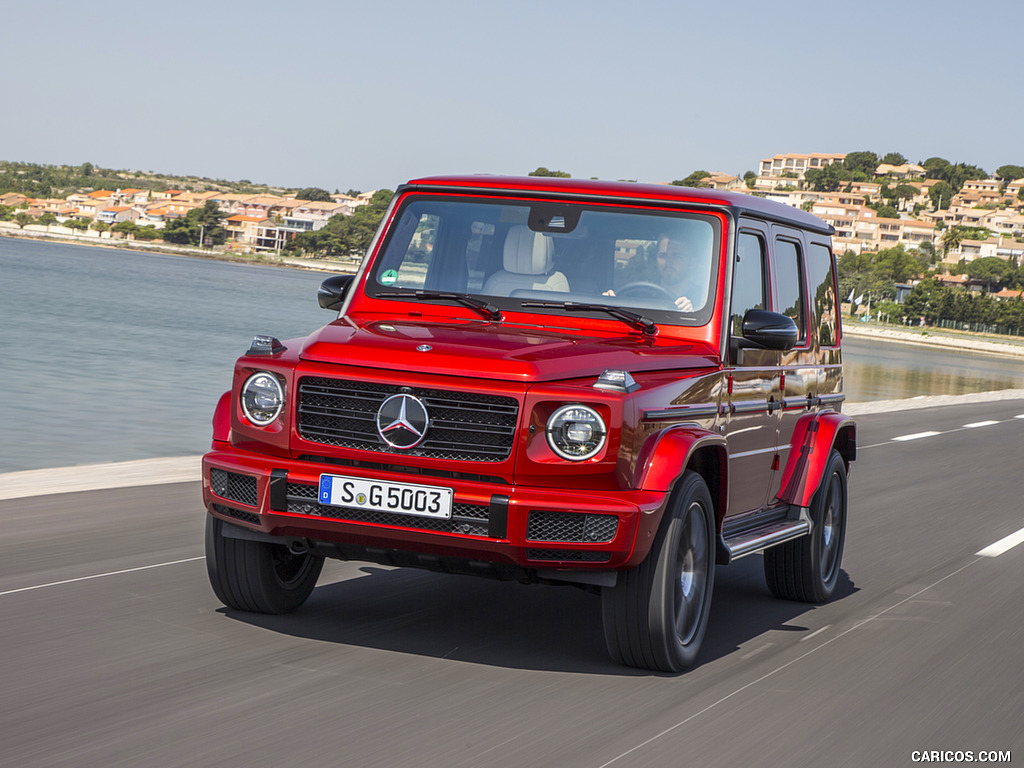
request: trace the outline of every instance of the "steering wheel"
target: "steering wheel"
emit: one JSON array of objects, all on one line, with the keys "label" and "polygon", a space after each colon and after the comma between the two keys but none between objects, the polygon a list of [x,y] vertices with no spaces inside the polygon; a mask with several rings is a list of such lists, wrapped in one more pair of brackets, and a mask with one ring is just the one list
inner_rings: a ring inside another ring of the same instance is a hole
[{"label": "steering wheel", "polygon": [[663,299],[675,306],[676,297],[662,286],[652,282],[641,281],[637,281],[626,284],[616,291],[616,296],[628,297],[646,299]]}]

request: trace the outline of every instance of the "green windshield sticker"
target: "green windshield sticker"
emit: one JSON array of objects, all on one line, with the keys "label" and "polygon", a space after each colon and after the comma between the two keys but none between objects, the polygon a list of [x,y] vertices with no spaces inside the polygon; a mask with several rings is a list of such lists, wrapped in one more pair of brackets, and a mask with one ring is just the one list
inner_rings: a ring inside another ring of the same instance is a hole
[{"label": "green windshield sticker", "polygon": [[398,274],[396,270],[387,270],[380,276],[380,283],[384,285],[391,285],[395,283],[398,278]]}]

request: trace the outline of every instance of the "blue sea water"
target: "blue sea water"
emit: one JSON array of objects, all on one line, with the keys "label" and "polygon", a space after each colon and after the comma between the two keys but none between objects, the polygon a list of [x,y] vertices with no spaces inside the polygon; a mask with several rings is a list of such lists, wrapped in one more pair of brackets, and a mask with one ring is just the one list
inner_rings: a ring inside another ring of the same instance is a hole
[{"label": "blue sea water", "polygon": [[0,237],[0,357],[4,390],[0,403],[0,472],[68,465],[203,453],[209,445],[213,409],[220,395],[230,386],[233,360],[246,350],[254,334],[264,333],[284,339],[303,336],[335,317],[317,305],[316,290],[325,273],[111,249],[86,247]]},{"label": "blue sea water", "polygon": [[[283,340],[304,336],[335,317],[317,305],[316,290],[326,273],[0,237],[0,472],[137,459],[201,454],[209,445],[213,409],[220,395],[230,386],[233,363],[256,334],[272,334]],[[1024,386],[1024,363],[1020,360],[883,343],[847,336],[844,352],[846,393],[850,401],[898,398],[926,394],[956,394]]]}]

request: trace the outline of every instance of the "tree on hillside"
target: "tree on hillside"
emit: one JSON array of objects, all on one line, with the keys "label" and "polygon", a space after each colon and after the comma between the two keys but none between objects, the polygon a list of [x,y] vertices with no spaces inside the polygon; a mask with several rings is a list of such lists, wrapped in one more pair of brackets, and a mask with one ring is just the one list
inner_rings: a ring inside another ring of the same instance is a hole
[{"label": "tree on hillside", "polygon": [[224,224],[224,217],[218,205],[209,199],[202,208],[190,210],[185,216],[168,221],[163,231],[163,238],[166,242],[184,245],[220,245],[226,240],[227,234]]},{"label": "tree on hillside", "polygon": [[138,227],[134,222],[126,220],[115,224],[111,228],[113,232],[117,233],[123,236],[133,235],[136,234]]},{"label": "tree on hillside", "polygon": [[27,225],[33,223],[33,217],[25,212],[19,212],[14,215],[14,219],[17,224],[19,228],[23,228]]},{"label": "tree on hillside", "polygon": [[936,157],[932,157],[918,164],[926,169],[926,178],[935,179],[947,180],[951,164],[943,158]]},{"label": "tree on hillside", "polygon": [[905,183],[901,183],[892,190],[892,197],[901,200],[910,199],[914,197],[918,194],[918,190],[913,186]]},{"label": "tree on hillside", "polygon": [[997,257],[983,257],[966,264],[966,272],[971,279],[984,280],[987,284],[987,290],[991,292],[995,286],[1005,286],[1016,277],[1017,270],[1012,264]]},{"label": "tree on hillside", "polygon": [[138,226],[135,232],[135,239],[149,241],[159,239],[161,239],[161,232],[156,229],[153,225]]},{"label": "tree on hillside", "polygon": [[944,254],[948,254],[950,250],[953,250],[959,247],[965,237],[962,229],[958,227],[951,227],[943,233],[940,240],[942,244]]},{"label": "tree on hillside", "polygon": [[528,174],[529,176],[542,177],[572,178],[570,174],[562,171],[552,171],[544,167],[539,167]]},{"label": "tree on hillside", "polygon": [[953,164],[942,158],[934,157],[920,163],[926,170],[926,177],[932,179],[939,179],[946,182],[952,187],[953,193],[959,192],[965,181],[973,179],[988,179],[988,173],[979,167],[962,163]]},{"label": "tree on hillside", "polygon": [[938,181],[930,190],[928,194],[932,204],[936,210],[949,209],[954,192],[951,186],[946,181]]},{"label": "tree on hillside", "polygon": [[998,168],[995,173],[1003,182],[1009,182],[1020,178],[1024,178],[1024,167],[1013,165],[1003,165]]},{"label": "tree on hillside", "polygon": [[351,215],[338,214],[332,217],[324,227],[317,231],[301,233],[285,246],[287,250],[300,252],[308,255],[324,257],[332,254],[347,257],[363,253],[367,250],[393,194],[391,190],[384,189],[376,192],[367,205],[357,207]]},{"label": "tree on hillside", "polygon": [[747,187],[753,189],[755,186],[757,175],[755,172],[749,170],[743,174],[743,179]]},{"label": "tree on hillside", "polygon": [[321,188],[314,187],[310,187],[299,190],[295,193],[295,197],[300,200],[320,202],[332,202],[332,198],[329,192]]},{"label": "tree on hillside", "polygon": [[898,152],[889,152],[882,157],[880,164],[886,164],[896,166],[907,164],[907,158]]},{"label": "tree on hillside", "polygon": [[872,178],[876,169],[879,164],[878,156],[873,152],[867,151],[856,152],[848,153],[842,162],[845,169],[852,174],[859,171],[864,174],[867,179]]},{"label": "tree on hillside", "polygon": [[710,177],[710,173],[704,170],[698,170],[693,172],[682,180],[673,180],[670,185],[689,187],[707,187],[703,180]]},{"label": "tree on hillside", "polygon": [[837,191],[844,182],[851,180],[851,174],[845,167],[844,162],[836,162],[817,169],[813,168],[806,171],[804,175],[805,180],[811,187],[815,191],[828,192]]},{"label": "tree on hillside", "polygon": [[95,221],[90,225],[90,229],[102,233],[107,231],[110,229],[110,225],[108,223],[100,221]]}]

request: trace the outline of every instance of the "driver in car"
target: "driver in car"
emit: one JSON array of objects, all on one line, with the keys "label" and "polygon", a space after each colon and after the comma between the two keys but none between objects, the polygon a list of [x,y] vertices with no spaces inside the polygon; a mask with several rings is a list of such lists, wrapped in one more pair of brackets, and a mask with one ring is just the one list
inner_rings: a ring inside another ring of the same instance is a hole
[{"label": "driver in car", "polygon": [[[653,282],[674,297],[674,304],[679,311],[691,312],[695,309],[690,297],[702,295],[703,291],[697,282],[704,277],[697,275],[689,264],[684,244],[663,234],[658,240],[656,253],[657,275],[651,275]],[[615,297],[616,293],[610,288],[602,295]]]}]

